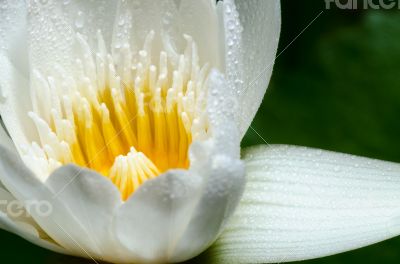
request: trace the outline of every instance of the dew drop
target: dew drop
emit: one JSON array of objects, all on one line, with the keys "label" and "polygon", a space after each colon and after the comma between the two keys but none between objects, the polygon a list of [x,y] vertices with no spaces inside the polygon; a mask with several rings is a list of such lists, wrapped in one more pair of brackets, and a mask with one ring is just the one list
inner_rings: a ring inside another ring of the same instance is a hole
[{"label": "dew drop", "polygon": [[7,7],[7,2],[3,2],[1,3],[0,4],[0,9],[1,9],[5,10]]},{"label": "dew drop", "polygon": [[125,22],[124,18],[120,18],[118,22],[119,27],[120,26],[122,26],[126,23]]},{"label": "dew drop", "polygon": [[82,28],[84,25],[84,19],[83,12],[81,11],[79,11],[75,20],[75,26],[78,28]]},{"label": "dew drop", "polygon": [[234,45],[234,42],[232,38],[228,38],[227,43],[228,46],[231,47]]},{"label": "dew drop", "polygon": [[225,4],[225,11],[227,15],[230,15],[232,12],[232,6],[229,4]]},{"label": "dew drop", "polygon": [[229,30],[233,30],[235,27],[235,22],[231,20],[229,21],[228,21],[227,25]]}]

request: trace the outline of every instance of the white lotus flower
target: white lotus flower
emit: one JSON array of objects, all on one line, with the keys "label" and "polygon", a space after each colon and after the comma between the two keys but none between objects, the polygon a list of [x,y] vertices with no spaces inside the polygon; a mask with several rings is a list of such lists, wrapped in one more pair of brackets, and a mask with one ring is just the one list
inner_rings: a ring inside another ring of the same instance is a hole
[{"label": "white lotus flower", "polygon": [[[281,146],[262,146],[245,150],[240,161],[240,142],[259,106],[267,86],[276,52],[280,27],[280,5],[278,0],[226,0],[217,2],[209,0],[131,0],[111,1],[1,0],[0,6],[0,112],[7,131],[0,129],[0,180],[0,227],[15,233],[37,245],[57,252],[118,263],[153,262],[177,262],[190,259],[206,249],[222,234],[210,251],[210,261],[232,263],[291,261],[328,255],[374,243],[399,234],[400,165],[306,148]],[[18,201],[23,202],[25,212],[12,210]],[[236,213],[231,217],[241,197],[245,184],[246,173],[247,186]],[[48,205],[51,211],[48,215],[37,205]]]}]

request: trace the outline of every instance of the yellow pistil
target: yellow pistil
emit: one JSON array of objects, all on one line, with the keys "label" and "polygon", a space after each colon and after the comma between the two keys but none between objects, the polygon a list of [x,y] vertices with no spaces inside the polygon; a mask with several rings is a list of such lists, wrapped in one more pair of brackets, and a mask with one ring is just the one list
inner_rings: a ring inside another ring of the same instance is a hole
[{"label": "yellow pistil", "polygon": [[[188,152],[190,144],[200,134],[202,139],[207,133],[207,119],[205,112],[206,84],[206,66],[199,68],[196,46],[190,37],[186,36],[188,44],[184,55],[169,61],[166,52],[160,51],[158,67],[152,64],[150,45],[154,36],[152,31],[147,38],[145,48],[138,53],[137,57],[133,56],[128,46],[120,51],[119,58],[126,58],[121,62],[103,50],[104,43],[99,33],[99,51],[94,59],[90,53],[86,42],[81,36],[77,36],[85,60],[76,60],[78,71],[71,77],[61,73],[59,78],[49,77],[45,78],[36,71],[34,80],[33,109],[29,114],[36,126],[40,141],[34,142],[26,148],[26,155],[35,156],[30,164],[33,170],[43,169],[44,164],[49,173],[61,165],[71,163],[92,169],[107,177],[117,186],[121,193],[121,197],[125,200],[147,180],[155,177],[172,168],[188,169],[190,163]],[[49,97],[51,101],[42,101]]]}]

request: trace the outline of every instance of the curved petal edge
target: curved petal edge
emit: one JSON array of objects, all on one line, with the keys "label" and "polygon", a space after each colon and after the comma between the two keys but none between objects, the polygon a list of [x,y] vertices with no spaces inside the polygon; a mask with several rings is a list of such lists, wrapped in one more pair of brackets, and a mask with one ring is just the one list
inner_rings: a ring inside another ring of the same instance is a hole
[{"label": "curved petal edge", "polygon": [[321,257],[339,253],[373,244],[400,234],[400,164],[309,148],[288,146],[260,146],[243,151],[247,169],[248,183],[242,200],[236,213],[220,238],[208,252],[207,257],[214,263],[270,263],[296,261]]}]

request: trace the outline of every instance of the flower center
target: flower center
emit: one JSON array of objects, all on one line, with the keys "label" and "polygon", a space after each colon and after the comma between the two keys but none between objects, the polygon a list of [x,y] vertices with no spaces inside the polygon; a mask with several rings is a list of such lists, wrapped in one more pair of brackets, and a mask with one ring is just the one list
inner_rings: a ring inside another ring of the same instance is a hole
[{"label": "flower center", "polygon": [[76,67],[73,74],[66,74],[62,67],[55,66],[55,73],[50,76],[35,71],[32,83],[33,112],[28,113],[37,129],[40,140],[23,149],[26,156],[32,157],[28,165],[39,171],[50,173],[64,164],[72,163],[95,170],[110,179],[120,189],[122,198],[126,200],[142,183],[172,168],[188,168],[190,164],[188,150],[192,141],[207,138],[208,122],[205,109],[207,92],[205,84],[208,72],[207,66],[200,67],[196,46],[191,37],[186,36],[187,46],[183,55],[168,55],[163,50],[156,56],[152,55],[152,45],[154,33],[150,32],[145,41],[144,48],[135,54],[128,45],[121,46],[111,54],[107,53],[101,34],[98,34],[99,47],[96,53],[92,54],[87,41],[79,34],[77,38],[82,56],[76,60]]}]

